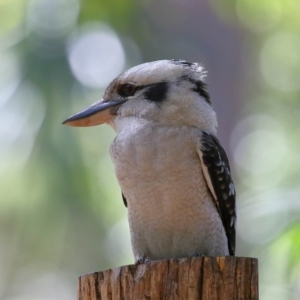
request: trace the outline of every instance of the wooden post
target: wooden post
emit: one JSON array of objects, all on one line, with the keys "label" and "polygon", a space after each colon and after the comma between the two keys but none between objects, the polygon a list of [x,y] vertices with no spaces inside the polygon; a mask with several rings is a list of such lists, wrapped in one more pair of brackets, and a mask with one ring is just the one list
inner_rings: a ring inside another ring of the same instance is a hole
[{"label": "wooden post", "polygon": [[193,258],[188,258],[159,261],[136,265],[129,265],[110,270],[83,275],[79,278],[78,293],[78,300],[140,300],[144,299],[151,300],[169,299],[194,300],[258,300],[258,261],[254,258],[232,257],[195,257]]}]

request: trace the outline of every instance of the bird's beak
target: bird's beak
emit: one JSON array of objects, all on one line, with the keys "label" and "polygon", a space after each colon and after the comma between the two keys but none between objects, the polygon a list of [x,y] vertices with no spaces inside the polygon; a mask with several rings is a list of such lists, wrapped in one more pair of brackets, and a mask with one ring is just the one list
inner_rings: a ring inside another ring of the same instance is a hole
[{"label": "bird's beak", "polygon": [[119,106],[125,102],[126,100],[109,101],[105,101],[102,99],[93,104],[87,108],[79,112],[65,120],[63,124],[71,126],[80,127],[84,127],[93,126],[109,122],[117,113]]}]

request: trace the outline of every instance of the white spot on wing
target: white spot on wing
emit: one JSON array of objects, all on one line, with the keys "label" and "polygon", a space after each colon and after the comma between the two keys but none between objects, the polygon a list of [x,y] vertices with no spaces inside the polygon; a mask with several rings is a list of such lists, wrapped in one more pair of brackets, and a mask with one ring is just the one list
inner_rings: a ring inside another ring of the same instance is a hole
[{"label": "white spot on wing", "polygon": [[233,183],[231,182],[229,186],[229,195],[234,195],[235,191],[235,188]]},{"label": "white spot on wing", "polygon": [[199,155],[200,157],[202,169],[204,176],[205,179],[210,191],[212,194],[215,200],[217,200],[217,197],[214,189],[212,184],[210,176],[208,172],[208,168],[206,166],[203,162],[203,154],[201,150],[200,151],[200,155]]}]

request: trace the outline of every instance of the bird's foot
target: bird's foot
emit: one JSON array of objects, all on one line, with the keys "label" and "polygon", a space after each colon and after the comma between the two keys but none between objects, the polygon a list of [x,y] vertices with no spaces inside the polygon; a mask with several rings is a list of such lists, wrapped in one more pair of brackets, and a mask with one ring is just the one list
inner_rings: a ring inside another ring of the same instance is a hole
[{"label": "bird's foot", "polygon": [[196,257],[204,257],[205,255],[201,253],[196,252],[193,256]]},{"label": "bird's foot", "polygon": [[138,257],[135,262],[136,265],[146,263],[151,261],[145,257],[147,256],[141,256],[143,257]]}]

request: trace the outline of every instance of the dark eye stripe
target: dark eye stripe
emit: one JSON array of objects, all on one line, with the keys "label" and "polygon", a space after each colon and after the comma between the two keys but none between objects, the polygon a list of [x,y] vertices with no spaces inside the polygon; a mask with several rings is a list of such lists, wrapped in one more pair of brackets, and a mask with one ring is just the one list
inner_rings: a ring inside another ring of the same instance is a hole
[{"label": "dark eye stripe", "polygon": [[148,86],[148,87],[144,93],[145,98],[150,101],[157,102],[163,102],[166,98],[168,90],[168,83],[166,82],[160,82],[158,83],[152,84]]},{"label": "dark eye stripe", "polygon": [[180,79],[188,81],[193,84],[193,86],[192,91],[197,92],[199,96],[203,97],[206,102],[211,105],[210,96],[206,89],[207,88],[207,84],[200,80],[196,80],[188,76],[184,76]]},{"label": "dark eye stripe", "polygon": [[154,84],[135,86],[128,83],[123,84],[118,87],[117,92],[120,96],[125,98],[131,96],[132,96],[139,90],[145,89],[144,94],[145,99],[155,102],[163,102],[166,98],[166,97],[168,90],[168,83],[166,82],[161,82],[157,83],[152,83]]},{"label": "dark eye stripe", "polygon": [[199,80],[200,81],[191,81],[191,80],[189,81],[195,84],[195,88],[193,88],[193,91],[197,93],[206,100],[207,103],[211,104],[210,97],[210,96],[206,89],[207,86],[208,85],[203,82]]}]

